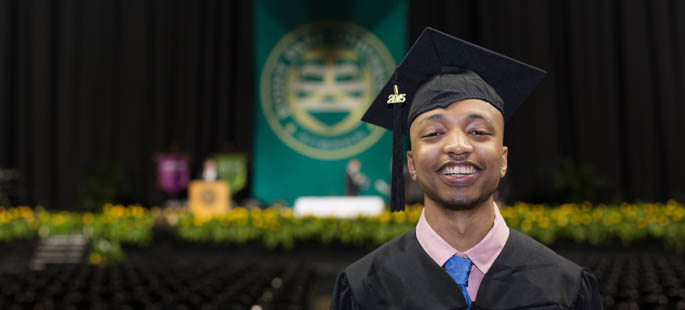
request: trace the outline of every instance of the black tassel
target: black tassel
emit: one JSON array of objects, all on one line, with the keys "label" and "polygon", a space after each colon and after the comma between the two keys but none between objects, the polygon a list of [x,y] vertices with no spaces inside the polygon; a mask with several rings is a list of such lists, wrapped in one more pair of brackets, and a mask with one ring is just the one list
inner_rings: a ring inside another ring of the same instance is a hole
[{"label": "black tassel", "polygon": [[393,148],[391,186],[391,205],[390,210],[393,212],[405,210],[404,172],[403,165],[403,159],[404,159],[402,139],[404,119],[403,118],[402,103],[394,103],[392,108],[393,110]]}]

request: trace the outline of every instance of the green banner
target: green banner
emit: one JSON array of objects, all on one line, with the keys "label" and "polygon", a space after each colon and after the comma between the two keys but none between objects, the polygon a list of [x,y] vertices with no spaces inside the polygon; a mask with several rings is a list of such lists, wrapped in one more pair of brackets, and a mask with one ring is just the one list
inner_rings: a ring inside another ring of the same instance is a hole
[{"label": "green banner", "polygon": [[407,6],[405,1],[343,1],[335,2],[303,0],[289,1],[255,0],[256,81],[258,103],[255,110],[255,137],[252,191],[253,196],[267,203],[282,201],[290,205],[299,196],[321,196],[351,194],[388,196],[391,161],[392,135],[382,128],[364,123],[360,119],[405,52]]},{"label": "green banner", "polygon": [[239,153],[229,153],[225,154],[220,154],[215,156],[218,178],[225,181],[229,184],[230,192],[233,194],[243,189],[246,184],[247,178],[247,158],[245,154]]}]

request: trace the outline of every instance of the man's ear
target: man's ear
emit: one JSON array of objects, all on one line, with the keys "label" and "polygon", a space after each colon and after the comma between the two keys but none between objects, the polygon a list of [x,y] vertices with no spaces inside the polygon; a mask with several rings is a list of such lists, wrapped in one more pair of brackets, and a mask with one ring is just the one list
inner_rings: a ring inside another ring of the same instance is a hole
[{"label": "man's ear", "polygon": [[410,150],[406,152],[407,158],[407,164],[408,170],[412,179],[412,180],[416,181],[416,172],[413,160],[413,156],[411,150]]},{"label": "man's ear", "polygon": [[506,146],[503,147],[502,157],[501,174],[501,178],[504,178],[505,174],[506,176],[508,161],[508,147]]}]

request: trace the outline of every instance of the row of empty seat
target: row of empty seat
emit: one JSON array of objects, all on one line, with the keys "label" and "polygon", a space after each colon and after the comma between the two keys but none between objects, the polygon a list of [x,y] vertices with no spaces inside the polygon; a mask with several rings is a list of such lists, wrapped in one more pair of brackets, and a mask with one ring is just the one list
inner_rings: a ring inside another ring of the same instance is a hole
[{"label": "row of empty seat", "polygon": [[[312,300],[331,293],[335,273],[365,253],[342,250],[335,247],[327,250],[314,248],[296,253],[239,250],[215,247],[160,242],[158,246],[131,250],[125,263],[101,266],[82,264],[48,264],[41,270],[26,269],[19,272],[0,272],[0,309],[242,309],[246,310],[297,309],[319,309],[322,305],[312,308]],[[598,279],[605,309],[672,309],[685,310],[685,256],[661,251],[623,249],[615,252],[605,250],[577,249],[559,252],[573,261],[592,270]]]},{"label": "row of empty seat", "polygon": [[605,309],[685,309],[685,260],[682,255],[643,252],[614,254],[608,253],[594,253],[589,251],[585,253],[576,253],[566,256],[580,265],[590,268],[598,279]]},{"label": "row of empty seat", "polygon": [[307,309],[308,291],[314,276],[313,269],[302,265],[261,262],[225,263],[196,261],[172,265],[151,263],[142,265],[122,264],[103,267],[82,264],[64,265],[48,265],[44,270],[15,274],[0,275],[0,309],[236,309],[254,310],[283,309]]}]

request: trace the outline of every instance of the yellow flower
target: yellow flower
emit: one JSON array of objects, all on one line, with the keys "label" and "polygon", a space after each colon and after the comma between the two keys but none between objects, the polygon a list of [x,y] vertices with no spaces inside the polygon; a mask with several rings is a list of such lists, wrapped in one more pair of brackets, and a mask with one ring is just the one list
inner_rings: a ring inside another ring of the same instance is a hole
[{"label": "yellow flower", "polygon": [[529,209],[529,205],[526,204],[521,202],[517,202],[514,207],[520,215],[520,213],[526,213]]},{"label": "yellow flower", "polygon": [[627,211],[633,208],[634,207],[625,202],[622,202],[620,206],[621,209],[625,211]]},{"label": "yellow flower", "polygon": [[249,214],[248,210],[242,207],[238,207],[233,209],[227,213],[227,217],[233,222],[237,222],[243,224],[245,224],[247,220]]},{"label": "yellow flower", "polygon": [[571,218],[571,224],[574,226],[576,226],[580,224],[581,222],[581,217],[577,215],[573,215]]},{"label": "yellow flower", "polygon": [[685,211],[681,208],[674,210],[673,219],[676,221],[680,221],[685,215]]},{"label": "yellow flower", "polygon": [[584,211],[588,211],[592,208],[592,204],[588,201],[584,201],[586,202],[583,202],[582,206],[582,210]]},{"label": "yellow flower", "polygon": [[65,222],[65,218],[64,213],[60,213],[56,215],[55,215],[53,219],[53,223],[57,225],[60,225],[64,223]]},{"label": "yellow flower", "polygon": [[579,209],[577,205],[576,204],[566,203],[568,204],[564,204],[559,208],[562,210],[567,213],[572,214],[577,213]]},{"label": "yellow flower", "polygon": [[399,223],[404,223],[406,220],[406,216],[405,211],[399,211],[401,212],[396,212],[392,214],[392,215],[394,222]]},{"label": "yellow flower", "polygon": [[645,219],[639,219],[637,222],[637,228],[639,229],[643,229],[646,225],[647,223]]},{"label": "yellow flower", "polygon": [[505,222],[509,225],[514,227],[518,225],[519,221],[518,217],[514,217],[510,218],[505,218]]},{"label": "yellow flower", "polygon": [[538,224],[543,229],[548,227],[550,223],[549,218],[545,216],[544,216],[539,219]]},{"label": "yellow flower", "polygon": [[208,218],[196,216],[194,217],[193,218],[193,222],[194,226],[198,227],[203,225],[208,219]]},{"label": "yellow flower", "polygon": [[664,226],[668,226],[670,222],[667,218],[668,217],[666,217],[662,215],[662,216],[659,217],[659,221],[660,225],[666,227]]},{"label": "yellow flower", "polygon": [[342,221],[339,226],[341,231],[345,232],[349,230],[350,226],[351,226],[349,221]]},{"label": "yellow flower", "polygon": [[132,215],[135,217],[141,217],[145,215],[146,211],[141,205],[135,204],[134,205],[130,205],[128,208],[128,214]]},{"label": "yellow flower", "polygon": [[408,216],[408,220],[413,223],[414,223],[418,222],[422,209],[423,208],[419,205],[414,205],[410,210]]},{"label": "yellow flower", "polygon": [[252,220],[252,226],[258,228],[260,228],[264,226],[264,220],[260,217],[254,217]]},{"label": "yellow flower", "polygon": [[527,219],[523,221],[521,225],[521,230],[524,232],[529,232],[532,227],[532,222],[529,220]]},{"label": "yellow flower", "polygon": [[23,207],[19,207],[19,210],[20,216],[26,219],[32,218],[33,216],[33,210],[30,208],[26,206],[21,206]]},{"label": "yellow flower", "polygon": [[264,210],[263,209],[262,216],[267,220],[273,219],[276,215],[276,213],[275,209],[271,208],[268,208]]},{"label": "yellow flower", "polygon": [[671,199],[670,198],[667,202],[667,205],[670,205],[677,206],[678,204],[675,200]]},{"label": "yellow flower", "polygon": [[101,255],[97,253],[91,253],[89,256],[89,262],[92,264],[96,265],[102,263],[102,259],[103,260]]},{"label": "yellow flower", "polygon": [[19,212],[17,208],[12,208],[8,211],[9,219],[12,220],[16,218],[19,216]]},{"label": "yellow flower", "polygon": [[390,212],[386,211],[379,216],[379,222],[383,225],[387,225],[389,222],[391,218]]},{"label": "yellow flower", "polygon": [[293,218],[293,213],[292,209],[288,208],[289,209],[286,209],[281,212],[281,216],[286,219],[290,219]]},{"label": "yellow flower", "polygon": [[82,223],[87,225],[92,223],[94,219],[94,218],[93,214],[88,212],[88,213],[83,214],[82,219]]},{"label": "yellow flower", "polygon": [[105,213],[109,216],[114,217],[121,217],[125,215],[126,211],[126,209],[121,205],[111,206],[111,204],[108,208],[106,205],[105,209]]},{"label": "yellow flower", "polygon": [[592,222],[592,217],[590,215],[586,214],[585,213],[582,217],[582,223],[585,225],[590,225]]},{"label": "yellow flower", "polygon": [[665,213],[670,216],[671,215],[673,214],[676,209],[676,205],[674,204],[667,204],[666,208],[665,209]]},{"label": "yellow flower", "polygon": [[508,218],[512,216],[513,211],[511,207],[507,206],[499,205],[499,209],[500,213],[504,218]]},{"label": "yellow flower", "polygon": [[568,225],[569,219],[568,221],[568,216],[559,214],[561,215],[557,216],[557,225],[559,225],[559,227],[565,227]]}]

